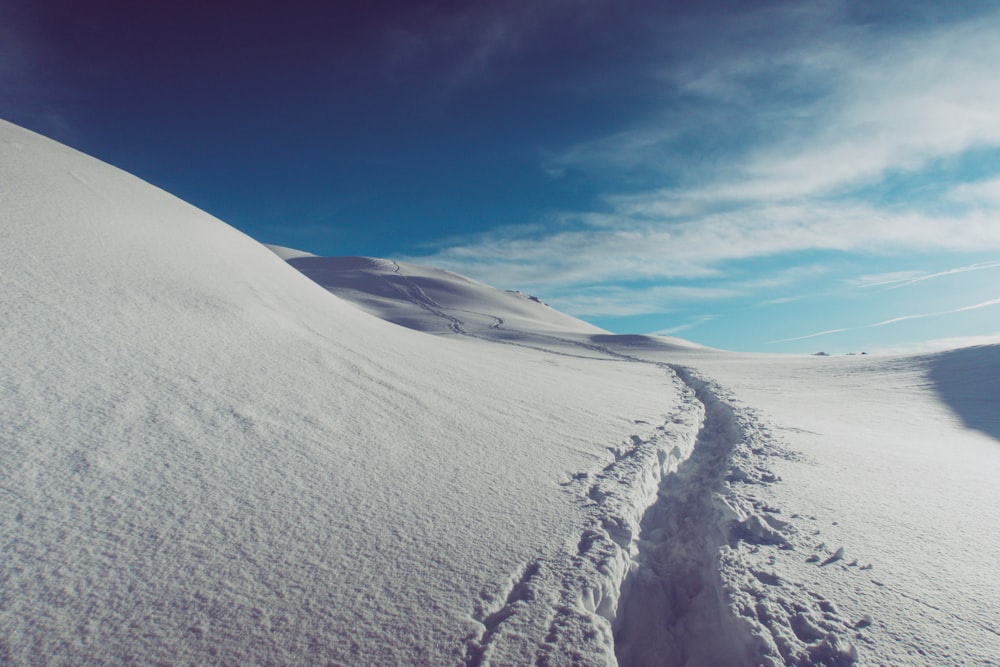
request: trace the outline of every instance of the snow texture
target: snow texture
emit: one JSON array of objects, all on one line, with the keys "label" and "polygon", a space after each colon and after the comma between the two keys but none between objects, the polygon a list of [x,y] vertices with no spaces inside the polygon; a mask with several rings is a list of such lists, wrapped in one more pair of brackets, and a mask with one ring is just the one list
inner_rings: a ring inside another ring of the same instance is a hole
[{"label": "snow texture", "polygon": [[286,248],[268,247],[124,172],[9,124],[0,123],[0,392],[0,664],[667,665],[993,665],[1000,655],[1000,580],[989,558],[1000,550],[997,480],[1000,475],[1000,347],[982,347],[914,357],[784,357],[725,353],[662,337],[612,335],[552,309],[533,296],[502,291],[445,271],[374,258],[322,258]]}]

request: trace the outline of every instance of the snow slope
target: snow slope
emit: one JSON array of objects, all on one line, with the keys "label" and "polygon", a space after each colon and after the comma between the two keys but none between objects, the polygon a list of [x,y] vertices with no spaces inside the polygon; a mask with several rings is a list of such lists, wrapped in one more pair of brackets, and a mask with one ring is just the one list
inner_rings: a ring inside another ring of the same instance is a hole
[{"label": "snow slope", "polygon": [[548,307],[537,298],[517,292],[502,291],[452,272],[390,260],[360,257],[341,257],[289,256],[298,251],[270,246],[304,274],[333,293],[380,318],[416,330],[432,333],[463,333],[501,339],[542,334],[577,333],[608,333],[601,329]]},{"label": "snow slope", "polygon": [[1000,585],[990,559],[1000,545],[997,504],[1000,347],[979,348],[918,357],[782,357],[723,353],[669,338],[610,335],[518,293],[503,292],[449,272],[371,258],[321,258],[285,248],[266,247],[186,204],[112,167],[9,124],[0,125],[0,455],[0,664],[701,665],[997,665]]},{"label": "snow slope", "polygon": [[[657,368],[637,369],[566,357],[554,364],[530,350],[511,348],[498,355],[392,325],[357,310],[312,283],[264,247],[222,223],[127,174],[7,123],[0,126],[0,316],[2,357],[0,419],[0,662],[18,664],[224,663],[229,664],[462,664],[485,630],[481,619],[528,563],[578,540],[587,513],[562,483],[613,459],[608,448],[650,434],[672,408],[678,391]],[[595,640],[595,656],[609,647]]]},{"label": "snow slope", "polygon": [[[503,300],[482,290],[471,297],[458,289],[437,289],[432,304],[419,289],[385,290],[384,302],[371,298],[389,279],[436,272],[383,260],[310,258],[306,275],[368,311],[424,331],[457,334],[565,354],[581,354],[670,368],[695,394],[701,426],[680,428],[691,441],[683,448],[686,459],[675,474],[656,478],[658,500],[642,514],[628,517],[626,601],[613,620],[620,664],[925,664],[994,664],[1000,653],[1000,617],[992,601],[1000,598],[1000,576],[983,569],[983,555],[1000,548],[1000,517],[996,512],[1000,453],[1000,347],[973,348],[917,357],[831,359],[721,353],[671,338],[596,334],[568,326],[543,332],[522,322],[512,331]],[[604,481],[589,489],[589,497],[608,502]],[[683,407],[673,421],[683,422]]]}]

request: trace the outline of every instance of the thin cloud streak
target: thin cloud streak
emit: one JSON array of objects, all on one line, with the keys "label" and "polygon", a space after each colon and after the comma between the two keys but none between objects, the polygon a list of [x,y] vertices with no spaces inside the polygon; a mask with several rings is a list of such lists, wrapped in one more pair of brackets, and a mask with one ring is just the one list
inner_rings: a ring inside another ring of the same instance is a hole
[{"label": "thin cloud streak", "polygon": [[814,333],[801,336],[777,340],[772,341],[768,341],[768,344],[775,344],[798,341],[844,332],[854,330],[851,328],[841,328],[839,329],[833,329]]},{"label": "thin cloud streak", "polygon": [[902,316],[867,325],[829,330],[790,338],[768,341],[768,344],[777,344],[802,340],[839,333],[880,327],[906,321],[944,316],[1000,305],[1000,298],[948,310]]},{"label": "thin cloud streak", "polygon": [[892,286],[888,289],[897,289],[921,282],[934,279],[972,271],[976,271],[996,268],[1000,266],[1000,261],[993,263],[981,263],[953,269],[913,278]]},{"label": "thin cloud streak", "polygon": [[632,287],[612,285],[556,292],[545,298],[563,310],[582,316],[601,317],[623,317],[668,312],[677,304],[684,303],[714,301],[733,297],[739,295],[738,289],[731,287],[660,286],[646,287]]},{"label": "thin cloud streak", "polygon": [[887,289],[892,290],[933,279],[975,271],[990,269],[1000,267],[1000,262],[982,262],[974,264],[932,273],[917,270],[899,271],[881,274],[875,274],[863,275],[848,281],[851,285],[864,289],[888,286]]},{"label": "thin cloud streak", "polygon": [[913,270],[874,274],[867,274],[848,280],[848,284],[863,289],[878,287],[883,287],[887,285],[896,285],[927,275],[924,271]]},{"label": "thin cloud streak", "polygon": [[382,42],[384,50],[382,68],[390,77],[401,76],[413,68],[433,68],[446,89],[454,90],[481,85],[497,76],[505,64],[527,52],[544,47],[546,34],[566,29],[571,30],[592,20],[606,4],[605,0],[588,0],[584,2],[571,2],[567,0],[509,0],[505,2],[468,3],[444,10],[427,7],[403,13],[405,20],[393,24],[384,31]]},{"label": "thin cloud streak", "polygon": [[802,296],[795,296],[793,297],[779,297],[766,300],[759,303],[760,306],[771,306],[797,302],[805,298]]},{"label": "thin cloud streak", "polygon": [[659,330],[653,333],[653,335],[671,336],[672,335],[693,329],[707,322],[717,319],[719,315],[704,315],[698,317],[691,321],[684,324],[665,329]]}]

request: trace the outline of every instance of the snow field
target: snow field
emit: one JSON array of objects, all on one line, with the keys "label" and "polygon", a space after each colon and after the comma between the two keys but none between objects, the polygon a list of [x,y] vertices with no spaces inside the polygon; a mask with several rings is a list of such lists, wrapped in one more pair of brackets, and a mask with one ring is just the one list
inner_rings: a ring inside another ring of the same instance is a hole
[{"label": "snow field", "polygon": [[497,290],[449,272],[373,258],[321,258],[286,248],[266,248],[215,219],[120,171],[7,123],[0,127],[0,508],[0,664],[137,664],[762,665],[995,665],[1000,654],[1000,580],[989,558],[1000,549],[997,480],[1000,475],[1000,346],[913,357],[784,357],[722,353],[668,338],[612,335],[548,308],[535,297]]},{"label": "snow field", "polygon": [[608,446],[637,431],[633,418],[656,424],[669,407],[658,368],[631,368],[505,346],[464,345],[400,328],[367,315],[318,287],[259,244],[189,206],[113,168],[8,124],[0,130],[2,222],[0,305],[3,322],[0,418],[0,566],[0,655],[11,664],[216,663],[239,664],[459,664],[481,625],[473,618],[482,592],[567,540],[577,539],[583,511],[559,484],[572,473],[605,464]]},{"label": "snow field", "polygon": [[[691,352],[679,363],[698,368],[698,373],[724,383],[733,406],[759,424],[747,450],[738,446],[734,459],[739,469],[750,472],[751,484],[728,482],[729,492],[737,489],[777,535],[771,544],[740,540],[722,553],[722,577],[733,582],[727,592],[747,619],[773,618],[769,632],[784,664],[848,664],[855,651],[860,664],[909,665],[940,664],[993,665],[1000,654],[997,609],[1000,579],[984,555],[1000,547],[1000,518],[994,512],[1000,455],[996,440],[961,425],[960,414],[942,400],[941,382],[978,389],[973,405],[997,406],[1000,394],[991,389],[1000,370],[1000,348],[995,346],[922,357],[784,357]],[[753,472],[759,464],[770,472]]]},{"label": "snow field", "polygon": [[[763,513],[754,497],[746,498],[734,485],[773,483],[777,479],[741,440],[769,441],[762,427],[718,398],[709,385],[684,368],[642,359],[633,350],[691,350],[696,348],[640,337],[568,334],[559,335],[510,330],[507,324],[472,333],[465,322],[438,310],[432,314],[457,324],[450,332],[569,356],[602,357],[624,363],[654,363],[686,384],[686,399],[676,398],[678,406],[697,405],[702,420],[679,430],[688,447],[663,450],[635,436],[616,453],[617,482],[626,492],[606,493],[598,483],[589,489],[586,498],[599,504],[617,496],[618,513],[605,507],[577,545],[577,557],[565,555],[553,563],[529,562],[520,578],[513,580],[503,606],[484,615],[484,639],[471,642],[469,664],[505,664],[543,642],[535,660],[542,664],[606,664],[610,657],[607,621],[617,630],[616,649],[619,664],[854,664],[858,650],[841,636],[851,626],[827,611],[822,630],[802,631],[805,611],[816,607],[817,601],[803,594],[771,601],[767,590],[753,589],[754,606],[737,611],[738,592],[770,577],[737,560],[742,567],[721,568],[720,546],[748,541],[756,552],[763,545],[792,548],[781,532],[794,532],[792,525]],[[650,465],[649,456],[654,450],[661,466]],[[716,493],[723,488],[722,471],[727,471],[724,497]],[[580,558],[586,552],[598,556],[596,569],[592,558]],[[550,628],[544,639],[537,635],[542,627]],[[619,608],[619,598],[626,597],[627,609]],[[422,300],[414,299],[412,305],[422,308]],[[729,574],[723,583],[719,570]],[[675,469],[685,459],[684,471]]]}]

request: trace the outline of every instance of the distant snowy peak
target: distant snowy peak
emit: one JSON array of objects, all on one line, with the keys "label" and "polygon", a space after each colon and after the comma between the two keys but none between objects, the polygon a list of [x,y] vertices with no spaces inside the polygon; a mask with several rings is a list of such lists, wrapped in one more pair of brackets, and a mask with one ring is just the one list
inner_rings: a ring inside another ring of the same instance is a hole
[{"label": "distant snowy peak", "polygon": [[514,291],[504,291],[449,271],[392,260],[363,257],[320,257],[285,248],[270,247],[297,269],[335,295],[382,319],[413,329],[436,334],[465,334],[503,338],[519,332],[601,335],[606,331],[549,307],[538,298]]},{"label": "distant snowy peak", "polygon": [[271,244],[263,244],[270,250],[280,257],[281,259],[288,260],[305,257],[317,257],[314,254],[299,250]]}]

